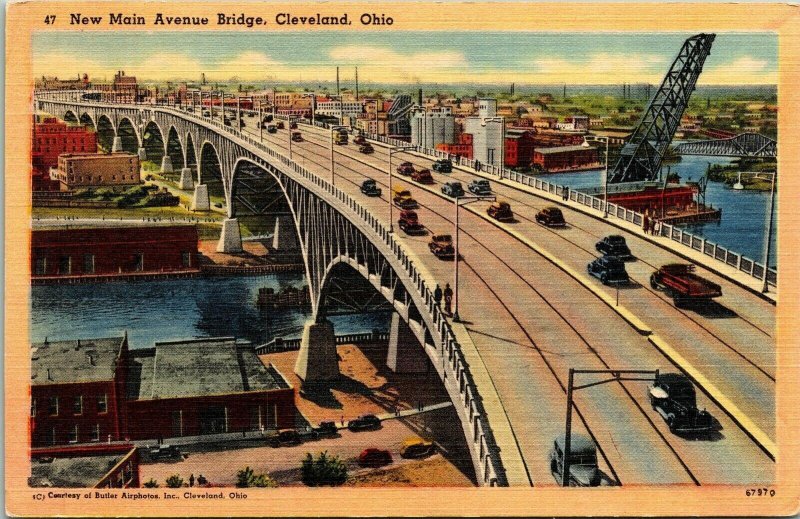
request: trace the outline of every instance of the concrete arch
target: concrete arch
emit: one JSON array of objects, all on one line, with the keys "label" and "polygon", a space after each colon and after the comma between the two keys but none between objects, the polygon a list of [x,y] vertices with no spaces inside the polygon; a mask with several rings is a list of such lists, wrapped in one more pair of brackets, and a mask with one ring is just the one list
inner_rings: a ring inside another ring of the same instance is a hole
[{"label": "concrete arch", "polygon": [[187,132],[185,139],[185,167],[194,168],[197,173],[197,183],[200,184],[199,169],[199,157],[196,148],[194,144],[195,140],[191,132]]},{"label": "concrete arch", "polygon": [[62,118],[65,122],[72,123],[79,123],[80,121],[79,117],[78,117],[74,111],[68,109],[64,113]]},{"label": "concrete arch", "polygon": [[97,126],[92,116],[87,111],[81,114],[79,121],[85,126],[91,126],[94,131],[97,132]]},{"label": "concrete arch", "polygon": [[146,149],[146,159],[160,165],[161,161],[165,154],[166,144],[166,140],[163,132],[159,124],[154,121],[149,121],[143,127],[141,139],[141,148]]},{"label": "concrete arch", "polygon": [[141,137],[135,124],[128,117],[122,117],[119,121],[116,127],[116,134],[121,140],[121,146],[124,151],[136,154],[141,144]]},{"label": "concrete arch", "polygon": [[218,197],[222,195],[228,208],[228,213],[230,216],[230,196],[223,168],[222,158],[219,153],[216,146],[208,140],[204,140],[200,148],[199,156],[200,160],[198,164],[198,177],[199,183],[208,185],[209,195]]},{"label": "concrete arch", "polygon": [[174,125],[169,128],[165,145],[166,155],[170,157],[172,168],[179,171],[181,169],[185,167],[185,150],[184,145],[177,130]]},{"label": "concrete arch", "polygon": [[114,139],[117,133],[112,119],[105,115],[100,115],[97,119],[97,126],[96,128],[98,145],[107,151],[111,151]]}]

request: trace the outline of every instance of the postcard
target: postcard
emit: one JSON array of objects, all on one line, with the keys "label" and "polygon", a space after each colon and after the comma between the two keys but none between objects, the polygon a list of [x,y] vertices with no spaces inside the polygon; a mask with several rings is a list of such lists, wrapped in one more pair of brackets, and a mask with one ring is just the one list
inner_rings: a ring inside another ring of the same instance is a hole
[{"label": "postcard", "polygon": [[15,2],[7,7],[5,231],[6,510],[14,516],[745,516],[797,514],[800,504],[798,410],[798,264],[796,251],[800,186],[796,179],[800,17],[796,5],[473,2]]}]

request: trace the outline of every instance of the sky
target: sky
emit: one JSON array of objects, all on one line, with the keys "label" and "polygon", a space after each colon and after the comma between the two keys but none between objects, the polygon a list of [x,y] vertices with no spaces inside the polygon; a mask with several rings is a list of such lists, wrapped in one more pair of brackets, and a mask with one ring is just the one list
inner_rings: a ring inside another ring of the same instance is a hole
[{"label": "sky", "polygon": [[[125,32],[35,33],[33,40],[33,70],[35,76],[52,75],[69,79],[85,72],[92,78],[111,79],[116,70],[122,70],[143,80],[199,80],[202,71],[209,81],[227,81],[233,78],[243,81],[335,81],[335,67],[339,64],[341,81],[351,81],[357,64],[360,82],[408,84],[423,83],[516,84],[579,84],[660,83],[688,34],[588,33],[365,32],[322,31],[318,32],[211,33]],[[777,84],[778,42],[773,33],[718,33],[699,81],[703,85]]]}]

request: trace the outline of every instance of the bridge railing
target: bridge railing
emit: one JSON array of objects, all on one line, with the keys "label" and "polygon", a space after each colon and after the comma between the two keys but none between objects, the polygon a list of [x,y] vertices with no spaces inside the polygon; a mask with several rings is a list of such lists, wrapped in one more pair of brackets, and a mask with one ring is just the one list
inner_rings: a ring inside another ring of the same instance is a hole
[{"label": "bridge railing", "polygon": [[[391,233],[368,211],[347,194],[261,142],[231,126],[227,126],[215,119],[199,116],[172,107],[126,104],[130,107],[155,109],[174,114],[208,125],[212,125],[220,131],[247,143],[290,169],[295,173],[337,199],[346,206],[377,234],[403,267],[406,275],[414,284],[427,309],[436,329],[430,330],[434,341],[438,343],[443,360],[449,371],[447,383],[454,384],[460,396],[461,414],[470,420],[471,440],[478,450],[480,476],[483,484],[494,486],[507,486],[508,482],[503,468],[499,449],[487,419],[487,414],[471,373],[471,369],[458,342],[450,324],[433,298],[433,293],[403,248]],[[114,104],[80,99],[59,95],[57,100],[43,99],[37,94],[37,101],[73,105],[77,104],[117,108],[121,103]]]}]

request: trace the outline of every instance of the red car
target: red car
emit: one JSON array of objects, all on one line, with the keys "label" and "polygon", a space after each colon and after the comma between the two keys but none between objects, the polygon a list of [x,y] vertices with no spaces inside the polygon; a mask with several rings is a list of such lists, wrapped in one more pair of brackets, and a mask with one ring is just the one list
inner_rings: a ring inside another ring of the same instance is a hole
[{"label": "red car", "polygon": [[279,129],[285,129],[285,125],[283,121],[278,121],[276,124],[276,128]]},{"label": "red car", "polygon": [[414,174],[415,170],[413,166],[410,162],[402,162],[397,168],[397,174],[405,176],[410,176]]},{"label": "red car", "polygon": [[411,175],[412,180],[422,184],[433,184],[434,182],[431,173],[429,169],[423,169],[413,172]]},{"label": "red car", "polygon": [[392,457],[389,451],[375,448],[366,448],[360,455],[358,461],[359,465],[366,467],[379,467],[393,463],[392,462]]},{"label": "red car", "polygon": [[297,129],[298,127],[297,123],[295,122],[291,122],[290,125],[290,129]]}]

